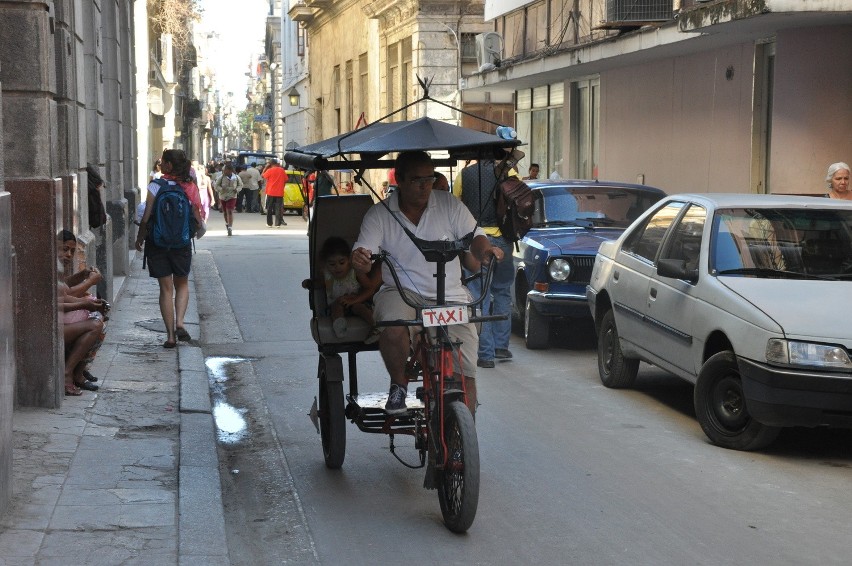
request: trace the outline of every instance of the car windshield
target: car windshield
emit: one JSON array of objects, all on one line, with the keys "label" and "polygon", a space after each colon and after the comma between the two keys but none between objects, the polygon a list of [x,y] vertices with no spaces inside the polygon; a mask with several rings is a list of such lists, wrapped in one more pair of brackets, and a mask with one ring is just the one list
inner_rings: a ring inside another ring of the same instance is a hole
[{"label": "car windshield", "polygon": [[585,187],[575,187],[556,186],[541,188],[542,199],[536,201],[536,208],[533,214],[533,225],[539,227],[579,226],[588,228],[605,227],[626,228],[649,207],[662,198],[659,194],[616,187],[599,186]]},{"label": "car windshield", "polygon": [[720,209],[715,212],[711,240],[711,267],[718,275],[748,277],[780,278],[852,279],[852,211],[801,208],[771,209],[744,208],[740,209]]}]

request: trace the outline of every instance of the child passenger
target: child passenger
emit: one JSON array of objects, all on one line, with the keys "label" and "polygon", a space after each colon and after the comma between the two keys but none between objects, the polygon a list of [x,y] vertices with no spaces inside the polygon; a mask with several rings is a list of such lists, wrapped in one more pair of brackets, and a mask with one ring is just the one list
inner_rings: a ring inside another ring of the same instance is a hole
[{"label": "child passenger", "polygon": [[[355,315],[367,322],[372,328],[375,324],[372,312],[371,299],[381,282],[376,280],[369,274],[359,274],[353,269],[350,258],[351,246],[341,237],[330,237],[322,245],[319,256],[324,266],[323,282],[329,307],[329,314],[333,320],[332,326],[335,336],[342,339],[347,333],[346,315]],[[374,328],[370,335],[364,340],[368,345],[378,340],[378,331]]]}]

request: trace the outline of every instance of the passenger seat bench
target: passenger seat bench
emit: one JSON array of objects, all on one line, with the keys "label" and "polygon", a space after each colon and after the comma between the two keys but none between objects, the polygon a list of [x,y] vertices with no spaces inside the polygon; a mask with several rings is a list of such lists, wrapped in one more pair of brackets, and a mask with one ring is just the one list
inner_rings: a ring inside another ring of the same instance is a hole
[{"label": "passenger seat bench", "polygon": [[[309,230],[309,255],[311,259],[310,274],[312,280],[323,281],[324,265],[318,253],[326,239],[333,236],[341,237],[351,246],[358,237],[362,220],[367,211],[373,204],[371,195],[357,194],[355,195],[337,195],[317,197],[315,203]],[[312,336],[318,345],[345,344],[363,342],[371,330],[367,322],[356,316],[347,316],[347,334],[340,339],[333,333],[331,317],[327,314],[328,302],[324,288],[312,289],[310,302],[314,315],[311,321]]]}]

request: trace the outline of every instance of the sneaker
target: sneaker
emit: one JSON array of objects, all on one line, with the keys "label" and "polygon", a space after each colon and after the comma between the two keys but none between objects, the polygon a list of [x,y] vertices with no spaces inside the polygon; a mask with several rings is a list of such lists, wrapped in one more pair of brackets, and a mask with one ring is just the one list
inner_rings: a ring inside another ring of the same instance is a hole
[{"label": "sneaker", "polygon": [[336,337],[341,338],[346,334],[347,330],[347,321],[343,316],[334,320],[332,325],[333,331]]},{"label": "sneaker", "polygon": [[510,350],[506,349],[497,348],[495,351],[495,358],[500,359],[512,359],[513,355]]},{"label": "sneaker", "polygon": [[230,226],[226,226],[228,236],[232,236],[232,227]]},{"label": "sneaker", "polygon": [[391,415],[401,414],[407,411],[405,400],[408,392],[403,388],[396,384],[392,384],[390,390],[388,398],[385,407],[385,412]]},{"label": "sneaker", "polygon": [[477,359],[477,366],[481,368],[494,368],[495,364],[494,360]]}]

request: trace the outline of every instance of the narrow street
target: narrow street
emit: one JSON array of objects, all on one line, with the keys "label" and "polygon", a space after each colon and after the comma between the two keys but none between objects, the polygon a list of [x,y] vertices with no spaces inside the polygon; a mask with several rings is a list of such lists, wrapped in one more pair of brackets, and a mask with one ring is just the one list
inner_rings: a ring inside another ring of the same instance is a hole
[{"label": "narrow street", "polygon": [[[203,346],[210,376],[220,443],[219,449],[231,559],[234,564],[310,563],[335,564],[674,564],[847,564],[852,551],[846,518],[852,505],[850,431],[787,429],[769,450],[759,453],[732,452],[709,445],[693,415],[692,387],[643,363],[635,390],[606,390],[598,380],[594,346],[587,329],[561,329],[548,351],[529,351],[513,336],[514,360],[478,372],[481,407],[476,417],[482,468],[479,511],[469,533],[457,537],[443,527],[436,493],[422,489],[423,471],[405,468],[389,454],[387,437],[366,434],[347,424],[346,460],[341,471],[325,469],[320,438],[307,416],[316,393],[317,350],[309,332],[307,294],[299,284],[308,274],[306,225],[299,217],[287,216],[288,227],[269,230],[260,214],[235,214],[234,237],[226,238],[219,214],[213,211],[209,232],[196,246],[210,260],[195,263]],[[361,392],[385,390],[388,380],[377,352],[357,356]],[[400,456],[415,463],[417,454],[405,439],[397,439]]]}]

